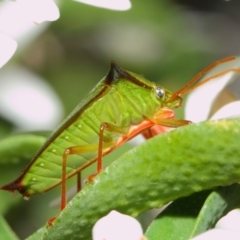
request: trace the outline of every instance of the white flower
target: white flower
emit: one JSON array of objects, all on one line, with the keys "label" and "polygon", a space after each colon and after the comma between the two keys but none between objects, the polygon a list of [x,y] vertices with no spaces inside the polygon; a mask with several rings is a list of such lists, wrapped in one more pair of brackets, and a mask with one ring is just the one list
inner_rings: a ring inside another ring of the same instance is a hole
[{"label": "white flower", "polygon": [[6,35],[1,33],[0,34],[0,53],[1,51],[0,58],[0,68],[8,62],[9,60],[13,55],[17,48],[17,42]]},{"label": "white flower", "polygon": [[53,0],[16,0],[20,5],[23,9],[30,17],[34,22],[39,24],[45,21],[54,21],[58,19],[60,15],[59,10],[57,6]]},{"label": "white flower", "polygon": [[97,221],[92,230],[93,240],[145,240],[147,239],[143,236],[143,232],[140,223],[135,219],[127,215],[122,214],[116,211],[111,211],[108,215],[104,217]]},{"label": "white flower", "polygon": [[58,124],[63,115],[63,110],[62,105],[58,97],[52,89],[42,77],[36,75],[36,74],[21,66],[13,66],[9,67],[6,67],[0,71],[0,115],[14,124],[15,128],[22,131],[29,131],[47,129],[52,129]]},{"label": "white flower", "polygon": [[[13,55],[17,48],[17,43],[14,39],[18,40],[19,46],[26,44],[28,44],[30,40],[32,40],[34,35],[36,35],[36,27],[33,22],[40,24],[44,21],[53,21],[59,18],[59,12],[58,8],[55,3],[51,0],[16,0],[18,4],[14,2],[0,2],[0,49],[1,53],[0,60],[0,68],[8,62]],[[19,43],[25,35],[24,44]],[[39,33],[44,29],[39,27],[37,28]],[[21,14],[24,12],[26,14]],[[35,34],[32,34],[33,31]]]}]

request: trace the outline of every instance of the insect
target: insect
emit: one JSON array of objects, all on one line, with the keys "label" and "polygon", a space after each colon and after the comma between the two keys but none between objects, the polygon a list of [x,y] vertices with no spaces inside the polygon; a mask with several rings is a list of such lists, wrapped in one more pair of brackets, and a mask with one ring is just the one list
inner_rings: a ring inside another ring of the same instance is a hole
[{"label": "insect", "polygon": [[194,83],[204,74],[219,64],[227,62],[235,59],[235,57],[228,57],[214,63],[199,73],[183,87],[174,93],[138,75],[122,69],[112,62],[108,73],[89,94],[87,98],[82,101],[59,127],[51,135],[46,142],[33,158],[29,165],[17,179],[10,183],[5,185],[0,188],[12,192],[16,190],[27,198],[36,194],[45,192],[60,184],[62,185],[61,202],[61,211],[65,208],[67,202],[66,197],[66,180],[74,175],[78,175],[78,188],[80,191],[80,175],[81,171],[93,163],[97,162],[97,173],[89,177],[89,182],[93,179],[95,175],[102,171],[102,157],[133,137],[147,130],[151,134],[151,128],[155,126],[176,127],[182,126],[190,123],[191,121],[175,119],[175,115],[173,109],[181,106],[182,102],[181,96],[200,86],[210,80],[225,74],[231,71],[239,72],[239,69],[228,69],[212,76],[199,83]]}]

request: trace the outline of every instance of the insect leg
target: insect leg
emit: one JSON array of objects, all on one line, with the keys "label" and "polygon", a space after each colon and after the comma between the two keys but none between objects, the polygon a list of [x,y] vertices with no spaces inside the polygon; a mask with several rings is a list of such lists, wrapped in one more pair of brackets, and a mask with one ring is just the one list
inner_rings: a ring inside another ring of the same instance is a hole
[{"label": "insect leg", "polygon": [[[65,207],[67,203],[66,190],[66,186],[67,174],[66,170],[67,164],[67,159],[69,155],[80,154],[97,151],[99,145],[97,144],[90,144],[88,145],[83,145],[71,147],[66,149],[63,155],[62,170],[62,175],[61,194],[61,209],[62,211]],[[108,148],[113,145],[113,142],[104,143],[106,142],[104,142],[102,146],[104,148]],[[81,182],[80,175],[80,171],[78,174],[78,189],[79,191],[81,187],[80,182]]]},{"label": "insect leg", "polygon": [[103,145],[104,143],[104,131],[107,130],[107,131],[123,135],[124,135],[128,132],[123,129],[117,126],[107,122],[103,122],[100,126],[99,139],[98,153],[97,166],[97,171],[96,173],[89,176],[88,179],[89,182],[93,180],[95,176],[99,174],[102,170],[103,169],[102,158],[103,157],[102,150],[104,149]]},{"label": "insect leg", "polygon": [[102,171],[103,167],[102,166],[102,155],[103,145],[104,131],[106,130],[114,133],[123,134],[123,135],[126,134],[126,131],[119,127],[115,125],[105,122],[103,122],[100,126],[99,143],[98,152],[97,169],[97,174]]},{"label": "insect leg", "polygon": [[175,114],[173,110],[166,108],[161,108],[153,117],[152,121],[155,125],[149,129],[151,131],[151,135],[147,134],[142,134],[147,138],[148,138],[159,134],[168,131],[169,128],[174,128],[192,123],[190,121],[186,120],[179,119],[175,119]]},{"label": "insect leg", "polygon": [[152,122],[158,125],[163,125],[161,126],[175,128],[181,126],[186,125],[192,122],[188,121],[189,120],[179,120],[174,118],[175,116],[175,114],[173,110],[166,108],[161,108],[153,117],[153,119],[151,119]]},{"label": "insect leg", "polygon": [[168,129],[174,128],[185,125],[190,124],[191,122],[187,120],[169,119],[164,119],[157,121],[157,123],[152,127],[144,132],[142,133],[145,138],[148,139],[155,136],[166,132],[170,130]]},{"label": "insect leg", "polygon": [[[104,122],[100,125],[99,136],[99,143],[97,144],[92,144],[76,146],[65,149],[64,154],[63,152],[62,173],[61,195],[61,205],[60,207],[61,211],[66,207],[67,201],[66,190],[67,170],[66,172],[67,164],[67,159],[69,155],[80,154],[98,151],[97,164],[97,173],[89,177],[89,180],[92,180],[94,176],[96,176],[102,169],[102,161],[103,149],[113,148],[116,143],[116,142],[111,141],[107,142],[104,142],[104,135],[103,135],[105,130],[115,133],[121,134],[123,135],[127,133],[126,131],[121,128],[109,123],[105,122]],[[77,187],[79,191],[81,189],[81,185],[80,172],[77,173],[78,185]],[[48,226],[51,226],[56,218],[53,218],[48,221]]]},{"label": "insect leg", "polygon": [[186,125],[191,123],[191,121],[179,119],[163,119],[159,121],[158,122],[157,124],[164,126],[173,128],[177,128],[177,127]]},{"label": "insect leg", "polygon": [[[62,174],[62,183],[61,192],[62,190],[61,199],[61,209],[62,211],[65,207],[67,203],[66,192],[66,175],[67,159],[68,155],[79,154],[90,152],[98,151],[97,166],[97,173],[93,175],[91,175],[88,179],[88,181],[91,181],[98,173],[102,171],[103,167],[102,166],[102,161],[103,149],[111,147],[114,145],[114,142],[104,142],[103,139],[104,134],[103,136],[105,130],[116,133],[122,134],[126,134],[126,131],[119,127],[109,123],[105,122],[104,122],[100,125],[99,138],[99,143],[97,144],[92,144],[86,145],[76,146],[66,149],[63,155]],[[81,188],[80,181],[81,181],[79,176],[78,179],[78,190],[82,189]],[[79,174],[80,177],[80,171],[78,174]]]},{"label": "insect leg", "polygon": [[79,192],[80,191],[82,186],[81,185],[81,171],[77,173],[77,192]]},{"label": "insect leg", "polygon": [[153,125],[152,127],[147,129],[147,130],[142,133],[142,135],[143,135],[145,139],[149,139],[155,136],[168,131],[169,129],[169,127],[167,127],[160,125]]}]

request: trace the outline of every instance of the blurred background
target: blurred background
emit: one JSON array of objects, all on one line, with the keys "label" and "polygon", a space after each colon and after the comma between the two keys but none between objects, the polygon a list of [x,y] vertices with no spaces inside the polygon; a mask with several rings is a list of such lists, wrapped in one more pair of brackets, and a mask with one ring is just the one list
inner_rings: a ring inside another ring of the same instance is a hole
[{"label": "blurred background", "polygon": [[[131,0],[132,8],[127,11],[116,11],[99,8],[73,1],[57,1],[61,16],[57,21],[44,23],[32,26],[26,31],[18,28],[13,16],[8,23],[1,19],[10,5],[12,6],[17,3],[8,1],[0,2],[0,32],[2,27],[6,31],[15,25],[18,33],[9,30],[8,34],[13,37],[17,34],[18,48],[14,56],[0,71],[0,140],[12,134],[29,131],[52,131],[108,72],[110,61],[113,60],[123,68],[142,75],[173,91],[177,90],[201,70],[214,61],[232,55],[240,55],[240,17],[239,12],[240,4],[238,0],[165,0],[160,1],[156,0],[143,1]],[[23,201],[19,194],[0,192],[0,209],[20,238],[24,239],[40,227],[45,224],[48,219],[58,213],[58,206],[52,207],[50,202],[59,196],[60,190],[58,188],[43,195],[33,197],[30,201]],[[0,185],[17,178],[30,159],[14,166],[3,164],[0,169]],[[114,154],[120,154],[131,146],[127,145]],[[109,161],[114,160],[116,155],[110,155]],[[178,110],[179,117],[183,117],[183,112]]]}]

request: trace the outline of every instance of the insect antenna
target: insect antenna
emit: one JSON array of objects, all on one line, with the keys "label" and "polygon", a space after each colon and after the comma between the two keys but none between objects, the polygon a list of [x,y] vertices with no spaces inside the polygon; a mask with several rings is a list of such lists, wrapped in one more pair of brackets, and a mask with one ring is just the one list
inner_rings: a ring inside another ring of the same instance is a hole
[{"label": "insect antenna", "polygon": [[192,85],[204,75],[212,69],[218,65],[223,63],[231,61],[236,59],[236,57],[232,56],[217,61],[213,63],[200,72],[195,76],[184,86],[172,95],[170,99],[172,100],[179,96],[181,96],[187,93],[204,84],[212,79],[219,77],[229,72],[240,72],[240,68],[232,68],[228,69],[216,74],[212,75],[212,76],[205,79],[197,84],[196,83],[193,87]]}]

